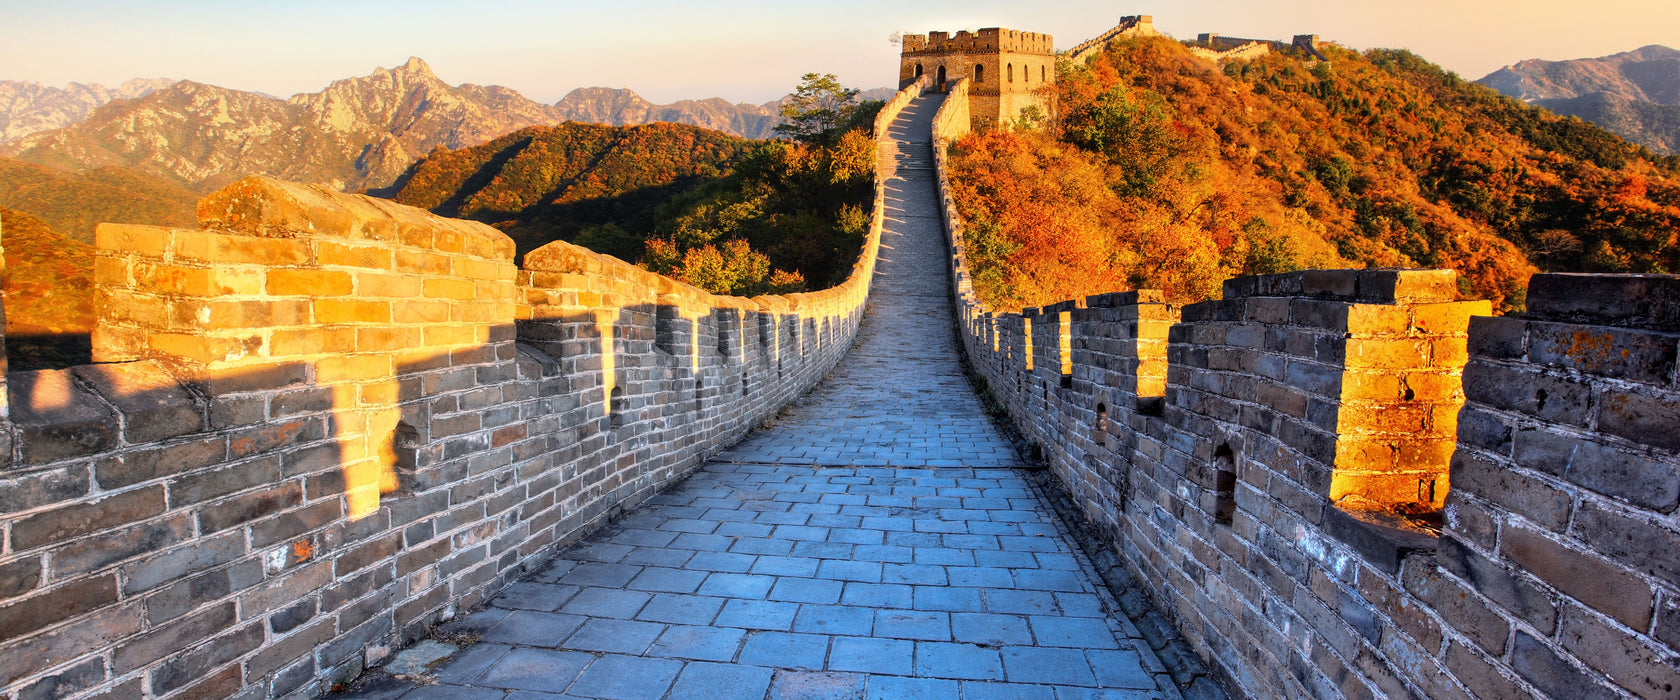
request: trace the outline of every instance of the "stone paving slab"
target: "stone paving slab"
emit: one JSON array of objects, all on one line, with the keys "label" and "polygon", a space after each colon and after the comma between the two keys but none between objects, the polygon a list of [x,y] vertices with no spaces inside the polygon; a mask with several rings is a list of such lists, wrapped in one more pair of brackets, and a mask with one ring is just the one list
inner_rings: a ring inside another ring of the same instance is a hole
[{"label": "stone paving slab", "polygon": [[882,164],[898,168],[891,179],[881,261],[858,342],[833,374],[791,409],[675,486],[582,541],[478,611],[443,627],[456,638],[479,634],[479,641],[428,672],[420,683],[383,681],[361,691],[361,698],[424,700],[431,698],[649,698],[1178,698],[1154,653],[1117,609],[1046,503],[1019,472],[1012,447],[986,418],[957,361],[942,242],[931,181],[927,125],[941,96],[918,98],[891,127],[896,143],[881,150]]}]

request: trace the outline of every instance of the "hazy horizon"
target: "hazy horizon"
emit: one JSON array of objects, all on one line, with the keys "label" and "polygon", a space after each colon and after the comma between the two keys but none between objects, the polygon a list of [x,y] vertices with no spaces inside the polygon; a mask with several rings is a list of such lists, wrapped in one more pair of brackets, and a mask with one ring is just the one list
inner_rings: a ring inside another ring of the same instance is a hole
[{"label": "hazy horizon", "polygon": [[471,9],[436,1],[293,2],[282,8],[233,6],[197,0],[163,3],[127,3],[93,0],[40,4],[0,0],[10,21],[0,28],[0,78],[63,86],[71,82],[117,85],[131,78],[171,77],[279,96],[320,91],[333,80],[364,75],[420,56],[445,82],[504,85],[540,102],[552,103],[579,87],[630,88],[655,103],[720,96],[732,102],[766,103],[788,92],[806,71],[835,73],[847,84],[863,89],[893,85],[899,49],[887,40],[893,32],[918,33],[998,26],[1054,34],[1057,49],[1066,49],[1107,29],[1122,15],[1150,14],[1161,31],[1185,39],[1202,32],[1280,40],[1308,32],[1353,48],[1405,47],[1471,80],[1526,58],[1561,60],[1609,55],[1656,43],[1680,48],[1680,4],[1653,0],[1608,0],[1587,13],[1556,1],[1460,3],[1427,0],[1402,7],[1310,0],[1261,4],[1231,0],[1199,0],[1102,6],[1058,0],[1033,4],[987,0],[960,3],[944,0],[907,7],[872,0],[844,5],[756,0],[700,5],[654,0],[611,7],[516,0]]}]

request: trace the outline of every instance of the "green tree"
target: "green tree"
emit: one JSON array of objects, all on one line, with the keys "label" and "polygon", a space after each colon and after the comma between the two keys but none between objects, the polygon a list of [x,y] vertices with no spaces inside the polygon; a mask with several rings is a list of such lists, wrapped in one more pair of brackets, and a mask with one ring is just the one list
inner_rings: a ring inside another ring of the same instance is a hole
[{"label": "green tree", "polygon": [[774,128],[777,133],[807,144],[830,146],[849,123],[858,106],[856,99],[858,89],[844,87],[834,74],[807,73],[786,103],[782,105],[780,112],[785,121]]}]

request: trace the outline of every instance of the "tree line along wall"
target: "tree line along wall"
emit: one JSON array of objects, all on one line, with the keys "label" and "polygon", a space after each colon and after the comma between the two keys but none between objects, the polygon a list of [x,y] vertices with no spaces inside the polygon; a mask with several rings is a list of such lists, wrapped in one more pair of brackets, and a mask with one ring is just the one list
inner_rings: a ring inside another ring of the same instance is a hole
[{"label": "tree line along wall", "polygon": [[[884,185],[878,176],[873,222],[851,276],[839,287],[812,293],[752,298],[717,296],[559,241],[531,252],[516,269],[512,241],[492,228],[366,197],[259,178],[238,182],[200,202],[201,230],[105,224],[98,230],[96,359],[100,365],[6,374],[0,443],[0,698],[308,697],[319,694],[461,611],[479,604],[565,545],[684,476],[817,382],[845,353],[861,319],[879,244]],[[916,84],[892,98],[875,123],[877,137],[921,88]]]},{"label": "tree line along wall", "polygon": [[[1053,474],[1194,648],[1244,694],[1262,698],[1680,698],[1680,420],[1680,276],[1540,274],[1531,279],[1526,314],[1493,318],[1486,302],[1456,300],[1456,272],[1435,270],[1317,270],[1227,280],[1223,299],[1174,307],[1153,290],[1106,294],[1010,313],[989,310],[974,295],[962,250],[962,223],[946,183],[945,147],[962,129],[935,132],[935,159],[948,232],[960,335],[976,372],[1028,439],[1040,447]],[[936,118],[936,130],[967,121]]]}]

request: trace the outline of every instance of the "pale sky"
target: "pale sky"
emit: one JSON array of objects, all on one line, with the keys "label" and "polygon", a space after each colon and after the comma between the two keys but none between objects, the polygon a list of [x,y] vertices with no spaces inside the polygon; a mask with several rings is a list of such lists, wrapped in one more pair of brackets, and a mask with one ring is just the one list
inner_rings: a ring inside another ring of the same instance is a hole
[{"label": "pale sky", "polygon": [[478,2],[423,0],[172,0],[0,0],[0,78],[60,85],[73,81],[114,85],[132,77],[171,77],[282,96],[320,90],[333,79],[358,76],[420,56],[448,83],[502,84],[549,104],[577,86],[629,87],[655,102],[719,96],[735,101],[764,102],[787,93],[805,71],[834,72],[848,85],[864,88],[890,86],[896,81],[898,49],[887,41],[892,32],[921,33],[997,26],[1054,34],[1057,49],[1068,48],[1113,26],[1120,15],[1153,14],[1157,28],[1182,39],[1204,32],[1278,40],[1309,32],[1354,48],[1405,47],[1471,80],[1524,58],[1563,59],[1600,56],[1658,43],[1680,49],[1680,0],[1602,0],[1591,3],[1497,0],[1423,0],[1372,2],[1365,0],[1158,0],[1118,4],[1056,0],[873,0],[830,2],[775,0],[680,2],[669,0],[485,0]]}]

